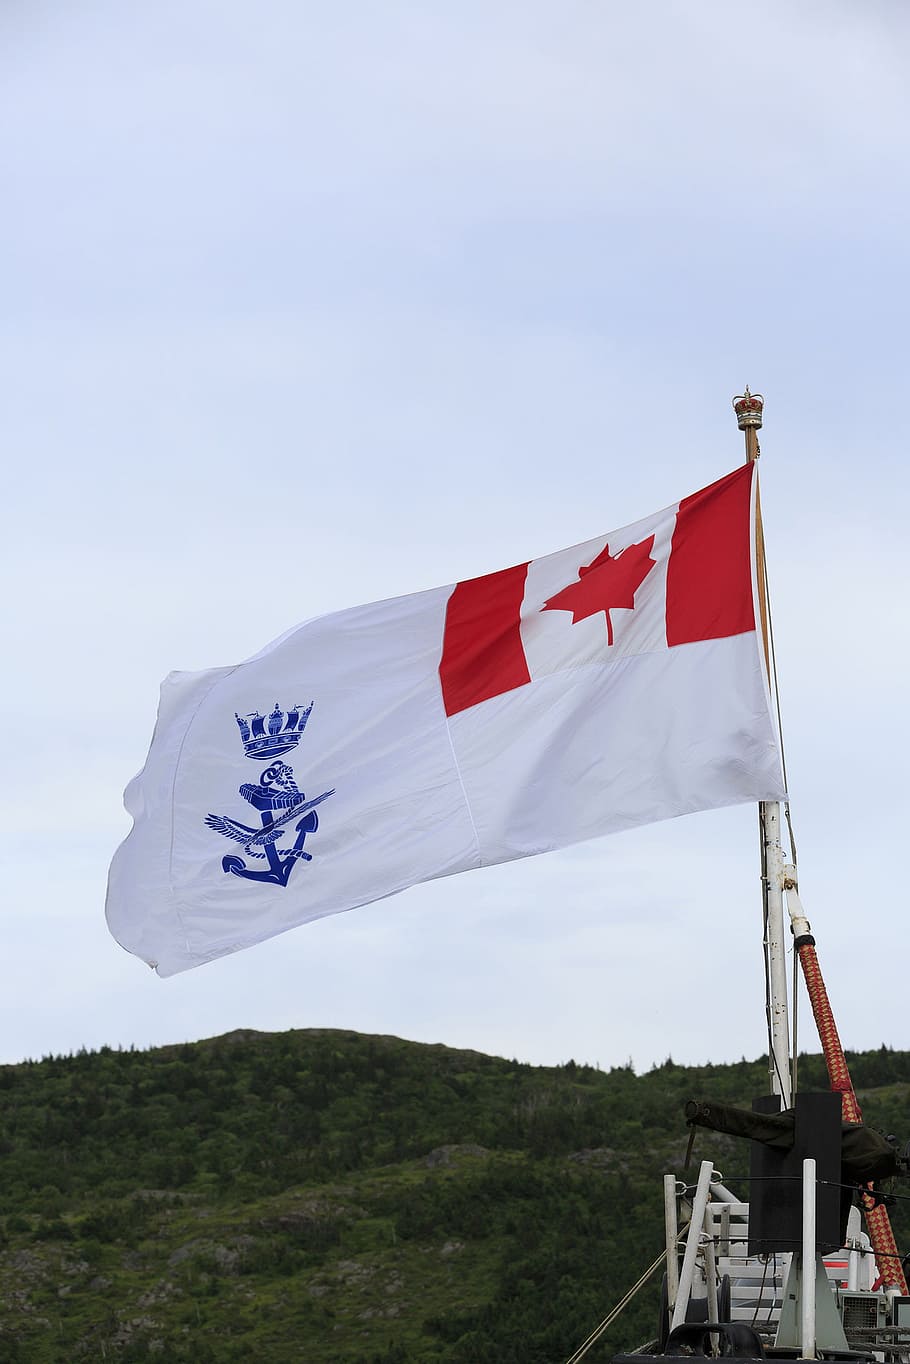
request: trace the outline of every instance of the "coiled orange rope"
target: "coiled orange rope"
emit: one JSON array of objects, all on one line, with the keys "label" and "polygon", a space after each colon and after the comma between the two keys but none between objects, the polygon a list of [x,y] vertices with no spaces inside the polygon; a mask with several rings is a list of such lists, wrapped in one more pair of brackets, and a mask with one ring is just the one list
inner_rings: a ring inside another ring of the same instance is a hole
[{"label": "coiled orange rope", "polygon": [[[862,1114],[853,1085],[812,939],[808,937],[801,942],[798,938],[796,945],[810,1002],[822,1045],[832,1091],[839,1092],[841,1096],[843,1121],[850,1123],[861,1123]],[[862,1205],[870,1238],[884,1287],[896,1289],[906,1297],[908,1289],[886,1206],[874,1199],[871,1192],[862,1196]]]}]

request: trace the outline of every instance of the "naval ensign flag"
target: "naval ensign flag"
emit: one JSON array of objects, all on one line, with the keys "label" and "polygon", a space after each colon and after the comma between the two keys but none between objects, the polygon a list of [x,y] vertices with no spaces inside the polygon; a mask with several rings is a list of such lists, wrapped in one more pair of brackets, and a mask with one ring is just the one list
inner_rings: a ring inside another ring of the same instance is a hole
[{"label": "naval ensign flag", "polygon": [[756,617],[754,556],[755,468],[749,464],[681,502],[622,530],[519,566],[435,590],[346,610],[305,623],[242,665],[167,677],[148,760],[124,796],[135,825],[111,864],[107,909],[111,930],[124,947],[168,975],[243,948],[302,923],[371,902],[425,880],[558,848],[622,829],[694,811],[783,795],[780,758]]}]

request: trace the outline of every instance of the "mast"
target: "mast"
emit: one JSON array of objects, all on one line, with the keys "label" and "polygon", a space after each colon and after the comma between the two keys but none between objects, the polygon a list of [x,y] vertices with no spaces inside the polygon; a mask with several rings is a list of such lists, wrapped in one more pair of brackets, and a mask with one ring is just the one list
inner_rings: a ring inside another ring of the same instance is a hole
[{"label": "mast", "polygon": [[[788,999],[784,929],[783,876],[784,859],[780,840],[781,826],[780,806],[778,802],[760,802],[759,807],[766,984],[766,1002],[769,1042],[769,1069],[771,1092],[780,1096],[782,1108],[790,1108],[792,1101],[788,1017]],[[760,453],[757,431],[762,427],[763,397],[759,394],[752,395],[747,385],[744,393],[732,399],[739,428],[744,434],[747,463],[756,462]],[[765,658],[770,683],[770,663],[767,588],[760,504],[756,496],[755,548],[757,569],[758,602]]]},{"label": "mast", "polygon": [[[791,1107],[792,1095],[787,1019],[788,1006],[784,938],[784,893],[786,889],[793,938],[823,1049],[831,1089],[841,1094],[843,1122],[851,1124],[862,1123],[862,1112],[855,1093],[816,954],[815,941],[800,902],[795,867],[785,864],[780,839],[780,807],[778,802],[762,802],[759,807],[762,859],[770,1073],[772,1092],[781,1095],[782,1107]],[[885,1203],[875,1196],[871,1183],[862,1190],[860,1199],[881,1279],[887,1289],[905,1296],[909,1290]],[[746,390],[733,400],[739,428],[744,431],[747,463],[756,461],[760,453],[757,432],[762,426],[763,397]],[[766,663],[770,680],[768,600],[760,506],[756,498],[756,525],[757,587]]]}]

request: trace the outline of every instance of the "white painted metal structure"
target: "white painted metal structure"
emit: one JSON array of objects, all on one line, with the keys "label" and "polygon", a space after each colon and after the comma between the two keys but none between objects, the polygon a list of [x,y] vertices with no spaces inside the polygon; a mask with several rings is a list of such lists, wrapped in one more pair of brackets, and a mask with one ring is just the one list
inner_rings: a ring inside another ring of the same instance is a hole
[{"label": "white painted metal structure", "polygon": [[[803,1160],[803,1181],[802,1186],[803,1206],[801,1267],[802,1275],[801,1314],[801,1351],[804,1358],[813,1360],[816,1356],[816,1301],[814,1288],[816,1252],[816,1160],[810,1156]],[[812,1287],[809,1291],[810,1278]]]},{"label": "white painted metal structure", "polygon": [[[671,1330],[684,1323],[695,1277],[699,1252],[703,1247],[703,1229],[713,1170],[712,1162],[702,1160],[692,1210],[688,1236],[686,1242],[682,1267],[679,1274],[679,1288],[671,1320]],[[708,1275],[702,1270],[702,1282],[706,1284]]]},{"label": "white painted metal structure", "polygon": [[790,1108],[792,1101],[789,1047],[788,1004],[784,903],[784,861],[781,843],[781,810],[778,802],[765,802],[760,805],[762,840],[762,862],[764,874],[765,936],[769,990],[769,1066],[772,1092],[781,1095],[782,1108]]},{"label": "white painted metal structure", "polygon": [[[671,1328],[685,1320],[691,1299],[708,1299],[708,1320],[717,1320],[718,1287],[726,1276],[729,1280],[730,1304],[725,1319],[748,1324],[770,1342],[776,1334],[792,1257],[788,1252],[764,1256],[748,1254],[749,1203],[738,1200],[707,1161],[703,1161],[692,1204],[685,1200],[681,1214],[677,1205],[686,1187],[672,1175],[664,1176],[665,1216],[668,1251],[668,1298],[672,1315]],[[824,1257],[823,1264],[834,1300],[849,1292],[870,1295],[878,1272],[868,1236],[861,1229],[860,1211],[854,1207],[849,1215],[845,1247]],[[689,1221],[682,1272],[678,1271],[678,1227]],[[810,1266],[817,1261],[813,1250]]]}]

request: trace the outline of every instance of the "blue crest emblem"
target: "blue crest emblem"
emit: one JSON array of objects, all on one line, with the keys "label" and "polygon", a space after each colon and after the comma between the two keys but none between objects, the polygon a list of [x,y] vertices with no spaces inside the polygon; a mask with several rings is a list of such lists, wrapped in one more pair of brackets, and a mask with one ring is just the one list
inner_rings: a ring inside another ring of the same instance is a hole
[{"label": "blue crest emblem", "polygon": [[[224,836],[242,844],[246,858],[266,860],[268,866],[261,870],[250,869],[238,854],[226,855],[222,861],[223,872],[251,880],[285,886],[298,860],[312,861],[312,855],[303,849],[307,836],[316,831],[319,822],[315,807],[334,794],[334,788],[308,800],[296,784],[292,767],[280,759],[297,747],[313,708],[312,702],[305,709],[296,705],[285,714],[277,704],[267,717],[256,712],[246,717],[235,716],[246,756],[253,760],[273,759],[260,773],[258,784],[242,783],[238,792],[260,814],[261,828],[252,827],[226,816],[208,813],[204,823]],[[291,846],[282,846],[282,838],[296,834]]]}]

